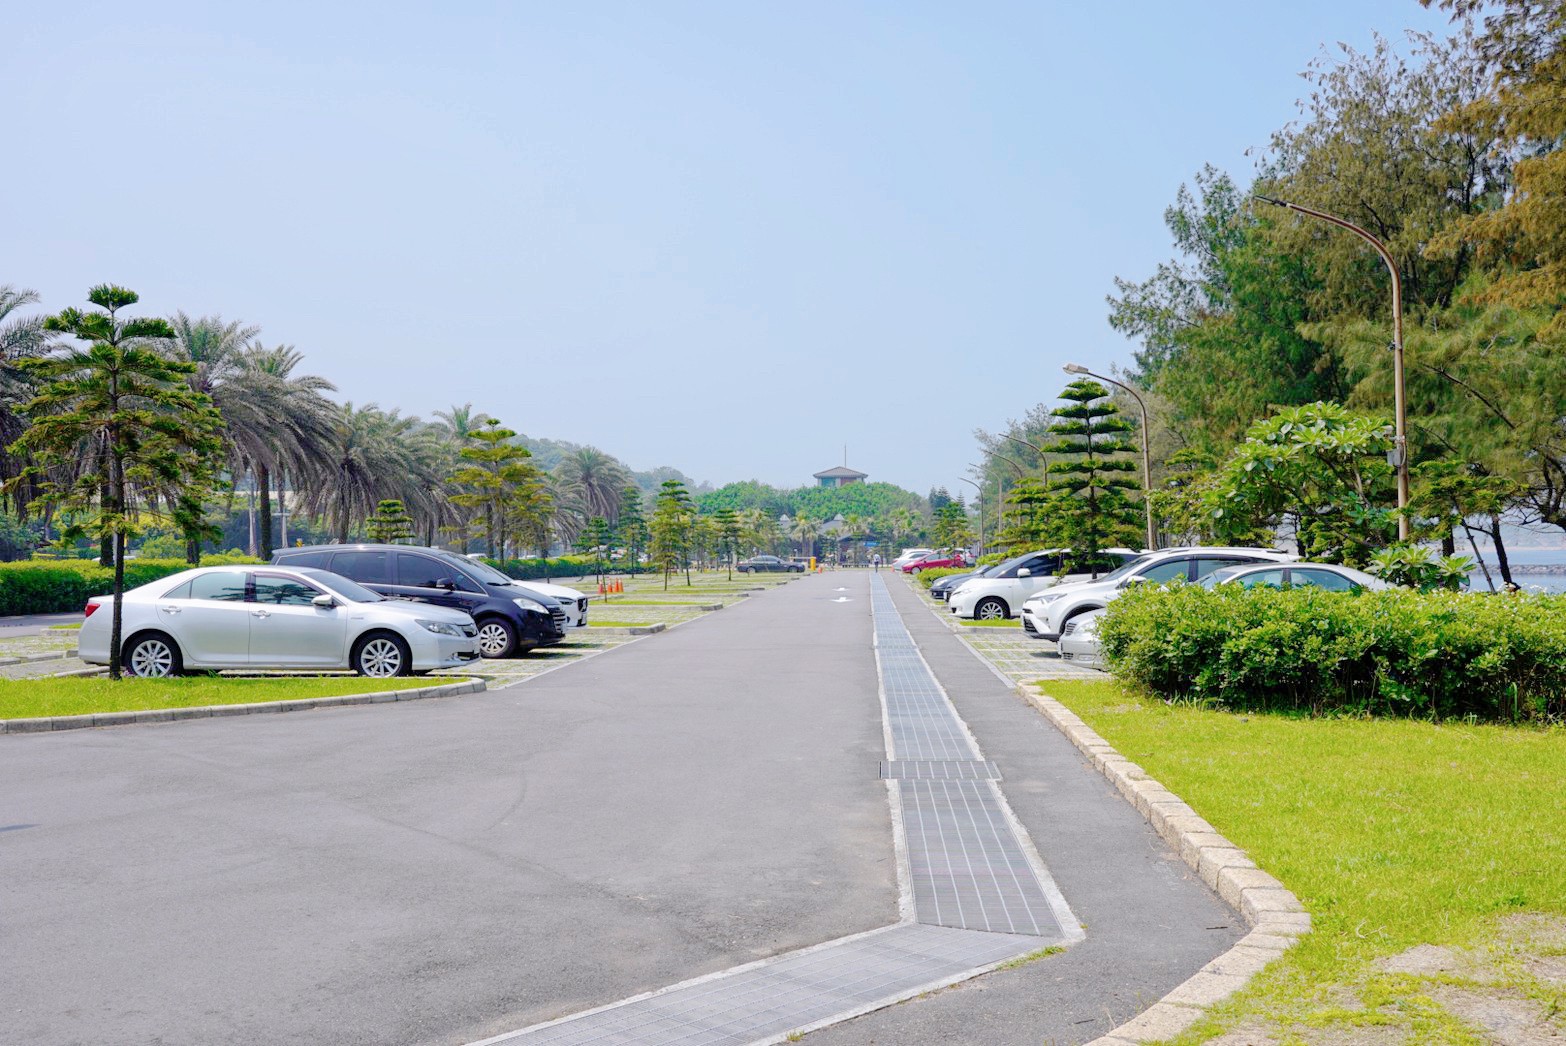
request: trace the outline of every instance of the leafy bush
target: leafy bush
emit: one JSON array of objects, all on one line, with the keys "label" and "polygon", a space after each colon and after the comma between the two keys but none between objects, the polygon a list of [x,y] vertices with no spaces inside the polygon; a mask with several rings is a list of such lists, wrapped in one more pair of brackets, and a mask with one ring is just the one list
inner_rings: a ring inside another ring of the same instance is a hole
[{"label": "leafy bush", "polygon": [[567,557],[556,558],[510,559],[501,564],[489,559],[484,560],[510,577],[520,580],[535,580],[559,577],[581,578],[595,572],[595,564],[591,557]]},{"label": "leafy bush", "polygon": [[1566,717],[1566,596],[1488,596],[1394,590],[1348,595],[1307,588],[1279,590],[1222,586],[1215,590],[1179,585],[1168,588],[1133,588],[1111,604],[1098,630],[1107,661],[1120,676],[1164,698],[1211,702],[1235,710],[1273,710],[1446,718],[1558,721]]},{"label": "leafy bush", "polygon": [[947,576],[970,573],[972,568],[932,568],[921,571],[915,578],[917,582],[927,589],[931,587],[934,581]]},{"label": "leafy bush", "polygon": [[[31,560],[0,564],[0,615],[79,612],[90,597],[111,593],[113,586],[113,569],[99,566],[96,561],[74,560]],[[183,560],[157,559],[132,559],[125,562],[125,589],[129,590],[190,568]],[[260,562],[236,552],[203,556],[202,566]]]},{"label": "leafy bush", "polygon": [[1378,551],[1372,554],[1366,567],[1367,571],[1393,584],[1415,588],[1427,592],[1439,589],[1458,592],[1467,585],[1469,575],[1478,567],[1474,560],[1464,556],[1437,557],[1426,547],[1410,544],[1398,544]]}]

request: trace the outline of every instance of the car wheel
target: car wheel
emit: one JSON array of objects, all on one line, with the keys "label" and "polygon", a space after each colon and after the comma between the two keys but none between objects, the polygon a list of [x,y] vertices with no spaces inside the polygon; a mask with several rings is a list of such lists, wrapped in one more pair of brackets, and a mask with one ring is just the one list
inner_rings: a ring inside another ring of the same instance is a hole
[{"label": "car wheel", "polygon": [[411,655],[406,643],[401,637],[385,632],[374,632],[360,639],[353,652],[352,667],[359,675],[376,678],[387,678],[411,674]]},{"label": "car wheel", "polygon": [[182,675],[182,658],[176,643],[170,638],[160,633],[151,633],[134,637],[122,652],[122,665],[126,674],[137,677],[154,678],[164,678]]},{"label": "car wheel", "polygon": [[517,633],[515,627],[502,618],[486,618],[478,623],[478,642],[482,657],[489,659],[504,658],[510,656],[517,650]]},{"label": "car wheel", "polygon": [[979,602],[974,609],[974,619],[979,620],[991,620],[1006,619],[1010,617],[1008,608],[1004,601],[995,597],[987,597]]}]

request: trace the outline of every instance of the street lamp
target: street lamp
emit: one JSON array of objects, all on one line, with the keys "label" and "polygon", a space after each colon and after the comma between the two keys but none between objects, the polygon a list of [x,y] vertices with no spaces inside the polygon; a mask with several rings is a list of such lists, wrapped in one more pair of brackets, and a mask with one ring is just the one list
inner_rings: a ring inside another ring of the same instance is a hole
[{"label": "street lamp", "polygon": [[[974,486],[978,494],[979,516],[979,536],[978,549],[979,555],[983,555],[985,546],[984,537],[984,519],[983,490],[979,483],[965,477],[959,476],[960,480]],[[977,471],[977,466],[969,465]]]},{"label": "street lamp", "polygon": [[1066,373],[1089,376],[1116,386],[1128,392],[1137,401],[1141,415],[1141,433],[1146,537],[1146,547],[1151,551],[1158,547],[1151,500],[1150,457],[1148,431],[1148,413],[1142,397],[1131,387],[1114,379],[1095,373],[1075,363],[1066,363],[1063,368]]},{"label": "street lamp", "polygon": [[1254,198],[1268,204],[1317,218],[1356,234],[1372,246],[1384,262],[1391,276],[1393,323],[1393,354],[1395,426],[1394,447],[1391,458],[1396,470],[1399,540],[1407,542],[1411,534],[1407,510],[1409,499],[1409,473],[1406,432],[1406,404],[1402,323],[1401,278],[1397,264],[1385,245],[1368,231],[1342,218],[1296,204],[1253,193]]},{"label": "street lamp", "polygon": [[1049,464],[1042,447],[1007,433],[998,433],[1004,438],[1033,450],[1038,456],[1044,472],[1044,483],[1049,483]]}]

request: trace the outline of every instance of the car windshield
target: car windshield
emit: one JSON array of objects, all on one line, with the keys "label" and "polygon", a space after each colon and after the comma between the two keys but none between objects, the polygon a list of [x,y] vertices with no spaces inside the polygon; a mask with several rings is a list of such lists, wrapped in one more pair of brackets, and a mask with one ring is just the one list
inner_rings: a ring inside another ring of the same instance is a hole
[{"label": "car windshield", "polygon": [[438,557],[454,566],[459,567],[463,573],[485,584],[503,586],[515,584],[513,579],[483,562],[466,558],[447,552],[437,552]]},{"label": "car windshield", "polygon": [[293,568],[298,574],[318,583],[349,601],[369,603],[384,601],[385,597],[368,589],[341,575],[317,568],[302,568]]},{"label": "car windshield", "polygon": [[1113,571],[1098,578],[1099,582],[1117,581],[1128,575],[1140,565],[1144,563],[1151,557],[1147,555],[1141,555],[1127,561]]},{"label": "car windshield", "polygon": [[1204,588],[1211,589],[1234,578],[1238,574],[1246,570],[1252,569],[1253,565],[1248,564],[1243,566],[1233,566],[1218,569],[1198,579],[1196,583]]}]

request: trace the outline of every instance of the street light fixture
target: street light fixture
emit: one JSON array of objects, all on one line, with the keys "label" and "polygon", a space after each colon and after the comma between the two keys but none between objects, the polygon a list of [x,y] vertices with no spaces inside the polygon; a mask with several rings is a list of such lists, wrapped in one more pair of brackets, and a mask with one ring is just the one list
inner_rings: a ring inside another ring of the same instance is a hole
[{"label": "street light fixture", "polygon": [[1407,510],[1409,501],[1409,472],[1406,430],[1406,405],[1402,319],[1401,278],[1397,264],[1385,245],[1368,231],[1340,217],[1310,208],[1258,194],[1252,194],[1254,198],[1270,205],[1311,216],[1352,232],[1370,244],[1382,259],[1391,275],[1393,323],[1393,356],[1395,425],[1394,448],[1390,457],[1396,469],[1399,541],[1407,542],[1411,534]]},{"label": "street light fixture", "polygon": [[1151,500],[1150,457],[1148,430],[1149,426],[1148,413],[1144,401],[1134,388],[1116,380],[1093,372],[1075,363],[1066,363],[1062,369],[1067,373],[1089,376],[1116,386],[1128,392],[1137,402],[1141,415],[1141,435],[1144,495],[1146,548],[1153,551],[1158,547]]}]

